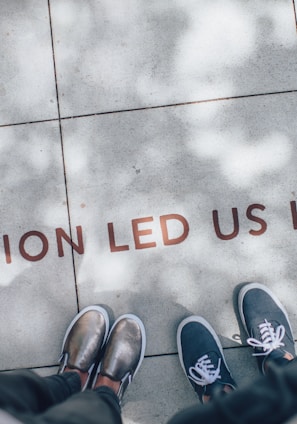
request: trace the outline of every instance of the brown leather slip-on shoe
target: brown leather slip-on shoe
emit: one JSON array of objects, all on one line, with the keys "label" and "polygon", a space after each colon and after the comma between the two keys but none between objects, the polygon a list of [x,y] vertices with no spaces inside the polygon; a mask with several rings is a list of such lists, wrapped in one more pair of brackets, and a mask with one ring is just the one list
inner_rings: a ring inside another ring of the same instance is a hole
[{"label": "brown leather slip-on shoe", "polygon": [[107,341],[106,348],[102,362],[98,368],[94,379],[93,386],[95,385],[98,374],[108,377],[114,381],[120,382],[120,387],[117,395],[120,402],[126,389],[131,382],[139,368],[144,357],[146,342],[145,328],[141,320],[136,316],[132,314],[127,314],[119,317],[115,322],[111,330]]},{"label": "brown leather slip-on shoe", "polygon": [[59,361],[61,364],[58,373],[60,374],[64,372],[65,368],[76,369],[82,372],[88,372],[88,378],[82,390],[85,390],[88,385],[92,371],[99,357],[103,347],[106,341],[109,329],[109,319],[107,311],[99,305],[92,305],[83,309],[77,314],[68,327],[65,334],[62,346],[62,353]]}]

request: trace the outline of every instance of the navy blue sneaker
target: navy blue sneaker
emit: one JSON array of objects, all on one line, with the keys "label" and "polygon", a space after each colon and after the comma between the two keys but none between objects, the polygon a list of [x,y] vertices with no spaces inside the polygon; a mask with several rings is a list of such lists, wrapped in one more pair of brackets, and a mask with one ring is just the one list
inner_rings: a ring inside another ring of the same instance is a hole
[{"label": "navy blue sneaker", "polygon": [[293,335],[287,312],[284,307],[275,295],[264,285],[257,283],[249,283],[240,290],[238,297],[238,304],[240,316],[244,327],[249,337],[246,342],[255,349],[253,355],[257,357],[259,368],[264,375],[267,367],[271,361],[279,365],[288,364],[288,360],[292,359],[296,356]]},{"label": "navy blue sneaker", "polygon": [[177,332],[177,342],[179,358],[183,369],[188,379],[198,396],[201,402],[204,403],[211,398],[217,392],[227,392],[232,391],[237,387],[232,377],[225,360],[222,347],[218,337],[212,327],[204,318],[197,316],[190,316],[182,321],[179,326]]}]

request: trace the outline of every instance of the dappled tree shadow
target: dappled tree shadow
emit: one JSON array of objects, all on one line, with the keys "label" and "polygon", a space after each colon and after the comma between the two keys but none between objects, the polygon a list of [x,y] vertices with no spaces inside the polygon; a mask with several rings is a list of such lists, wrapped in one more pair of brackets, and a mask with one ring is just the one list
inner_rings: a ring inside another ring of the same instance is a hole
[{"label": "dappled tree shadow", "polygon": [[[239,346],[238,325],[234,311],[233,291],[238,282],[257,280],[269,285],[287,306],[293,326],[297,330],[296,295],[295,236],[289,202],[296,199],[296,134],[295,113],[297,104],[296,65],[296,39],[293,7],[290,1],[266,2],[256,9],[251,2],[226,2],[222,10],[216,1],[206,7],[200,2],[181,3],[132,1],[117,8],[106,2],[68,2],[51,0],[58,94],[60,103],[62,140],[59,131],[59,121],[50,114],[51,122],[0,128],[2,229],[10,236],[13,262],[6,265],[3,241],[1,266],[3,270],[1,322],[12,321],[3,331],[4,340],[10,340],[2,347],[3,369],[19,365],[12,355],[20,347],[25,354],[24,366],[51,365],[55,362],[66,325],[76,309],[76,294],[80,308],[90,303],[108,304],[116,316],[128,312],[135,312],[144,320],[148,335],[147,356],[176,354],[175,330],[180,320],[190,314],[204,315],[219,333],[224,347],[232,349]],[[29,230],[40,230],[49,238],[50,250],[43,260],[30,264],[19,256],[18,239]],[[189,235],[181,244],[165,246],[159,222],[159,216],[173,213],[186,217],[190,228]],[[64,258],[57,258],[55,228],[62,227],[68,232],[70,223],[76,243],[76,226],[82,225],[84,240],[84,254],[73,252],[75,275],[69,245]],[[131,219],[152,217],[144,228],[151,228],[152,234],[142,239],[156,242],[156,247],[136,250]],[[238,234],[230,240],[222,240],[216,235],[211,212],[217,209],[221,232],[228,235],[233,230],[232,207],[237,209],[239,224]],[[259,230],[259,221],[247,218],[247,208],[255,203],[266,207],[253,212],[268,224],[265,233],[254,235],[249,232]],[[107,225],[111,221],[114,225],[116,243],[129,246],[129,251],[110,252]],[[23,122],[22,105],[15,101],[14,108],[20,107],[20,122],[10,121],[11,125]],[[42,342],[42,349],[37,351],[34,336]],[[34,106],[43,107],[40,98]],[[10,331],[16,323],[17,332]],[[52,353],[46,356],[49,345]]]}]

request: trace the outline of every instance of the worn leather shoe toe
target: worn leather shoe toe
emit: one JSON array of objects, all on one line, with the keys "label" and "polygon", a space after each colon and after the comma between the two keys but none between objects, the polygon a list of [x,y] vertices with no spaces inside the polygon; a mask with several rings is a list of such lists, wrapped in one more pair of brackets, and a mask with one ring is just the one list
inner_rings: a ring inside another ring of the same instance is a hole
[{"label": "worn leather shoe toe", "polygon": [[124,393],[124,392],[132,380],[139,368],[144,357],[146,342],[145,328],[141,320],[136,316],[132,314],[127,314],[118,318],[111,329],[110,334],[107,341],[105,353],[100,368],[100,375],[108,377],[114,381],[120,381],[120,387],[117,395],[120,401]]},{"label": "worn leather shoe toe", "polygon": [[97,305],[93,305],[82,309],[78,315],[71,322],[66,331],[62,346],[62,353],[60,359],[61,364],[58,373],[64,372],[65,368],[76,369],[82,372],[88,372],[89,375],[86,383],[83,388],[83,390],[88,386],[89,380],[93,369],[99,357],[103,347],[106,341],[109,329],[109,319],[107,311],[103,308]]}]

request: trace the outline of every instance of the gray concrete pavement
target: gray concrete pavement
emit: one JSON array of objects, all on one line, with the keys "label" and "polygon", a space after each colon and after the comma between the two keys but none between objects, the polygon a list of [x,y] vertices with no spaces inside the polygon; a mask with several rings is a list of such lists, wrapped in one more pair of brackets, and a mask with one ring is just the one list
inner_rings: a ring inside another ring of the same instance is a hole
[{"label": "gray concrete pavement", "polygon": [[0,53],[0,211],[2,230],[0,241],[0,264],[1,322],[0,367],[3,371],[25,367],[47,374],[55,371],[65,328],[79,309],[91,303],[108,304],[115,317],[128,312],[136,313],[143,319],[147,332],[147,349],[144,363],[126,397],[123,412],[125,424],[165,422],[174,412],[197,401],[178,364],[175,331],[180,320],[191,314],[203,315],[219,333],[231,369],[239,385],[252,380],[258,373],[236,318],[236,288],[244,281],[258,281],[270,287],[287,307],[293,329],[297,335],[296,290],[297,178],[296,173],[297,41],[295,8],[292,1],[183,1],[45,0],[1,0]]}]

